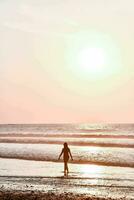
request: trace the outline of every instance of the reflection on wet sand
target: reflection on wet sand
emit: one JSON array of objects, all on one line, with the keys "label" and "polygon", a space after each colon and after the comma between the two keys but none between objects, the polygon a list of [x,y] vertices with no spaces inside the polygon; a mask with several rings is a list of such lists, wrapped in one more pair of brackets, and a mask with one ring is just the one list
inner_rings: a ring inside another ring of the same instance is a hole
[{"label": "reflection on wet sand", "polygon": [[0,159],[0,173],[1,175],[0,180],[0,184],[3,191],[33,191],[48,192],[50,191],[57,194],[60,193],[64,194],[64,192],[68,193],[79,194],[81,195],[86,194],[91,197],[93,194],[97,197],[103,197],[107,199],[110,197],[115,198],[113,199],[128,197],[128,199],[133,199],[130,197],[134,196],[134,168],[120,167],[101,166],[85,164],[73,164],[69,163],[70,172],[68,178],[63,177],[63,163],[50,162],[38,161],[31,161],[12,159]]}]

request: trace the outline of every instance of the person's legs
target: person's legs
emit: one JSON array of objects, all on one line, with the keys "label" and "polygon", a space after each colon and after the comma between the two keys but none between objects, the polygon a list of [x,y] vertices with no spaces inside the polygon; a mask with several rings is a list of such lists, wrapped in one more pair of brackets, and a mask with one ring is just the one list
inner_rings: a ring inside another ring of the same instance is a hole
[{"label": "person's legs", "polygon": [[64,162],[64,174],[66,177],[66,162]]},{"label": "person's legs", "polygon": [[64,163],[64,175],[68,175],[69,171],[68,169],[68,165],[67,161],[65,162]]},{"label": "person's legs", "polygon": [[69,173],[68,164],[67,162],[66,165],[67,175]]}]

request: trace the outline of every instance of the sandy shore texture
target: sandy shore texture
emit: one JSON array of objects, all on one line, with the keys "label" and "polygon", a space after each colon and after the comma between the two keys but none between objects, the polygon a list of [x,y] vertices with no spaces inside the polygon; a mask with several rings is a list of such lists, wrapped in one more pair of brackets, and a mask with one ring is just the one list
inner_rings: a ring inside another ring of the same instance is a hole
[{"label": "sandy shore texture", "polygon": [[117,200],[121,199],[130,200],[134,199],[134,168],[121,168],[115,167],[103,166],[80,164],[69,164],[70,173],[68,177],[63,177],[63,163],[59,163],[38,161],[31,161],[12,159],[8,159],[0,158],[0,199],[7,200],[25,200],[29,199],[44,200],[42,199],[49,200],[74,200],[107,199],[113,199]]},{"label": "sandy shore texture", "polygon": [[91,199],[95,200],[98,199],[99,200],[103,199],[107,200],[114,199],[116,200],[127,199],[127,200],[134,199],[133,192],[133,188],[129,188],[124,186],[125,187],[121,188],[115,185],[101,185],[95,184],[96,180],[88,179],[82,178],[84,179],[76,178],[74,179],[62,177],[56,178],[48,177],[50,178],[44,177],[46,178],[38,177],[1,177],[0,180],[0,199],[7,200],[11,200],[13,199],[18,200],[23,199],[52,200],[86,200]]},{"label": "sandy shore texture", "polygon": [[[87,195],[80,195],[76,194],[78,195],[72,193],[68,193],[56,194],[52,192],[47,193],[34,191],[29,191],[25,192],[21,191],[12,191],[8,192],[10,191],[3,192],[5,191],[0,191],[0,200],[105,200],[105,198],[98,197],[92,196],[88,197]],[[112,200],[112,198],[107,198],[110,200]]]}]

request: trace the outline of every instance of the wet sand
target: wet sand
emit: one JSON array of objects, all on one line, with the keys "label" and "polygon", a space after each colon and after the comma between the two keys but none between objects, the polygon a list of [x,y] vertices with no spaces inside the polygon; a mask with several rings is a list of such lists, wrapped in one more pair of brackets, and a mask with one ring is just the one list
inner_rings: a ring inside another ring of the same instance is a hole
[{"label": "wet sand", "polygon": [[14,200],[23,199],[36,199],[55,200],[59,199],[70,200],[83,200],[94,199],[92,200],[99,199],[133,199],[132,189],[134,193],[134,188],[121,187],[110,185],[100,185],[94,184],[92,183],[97,181],[92,179],[91,180],[87,179],[80,179],[62,178],[64,177],[58,178],[47,178],[27,177],[1,177],[0,182],[0,199],[16,199]]},{"label": "wet sand", "polygon": [[[105,200],[105,198],[98,198],[94,196],[87,197],[89,196],[85,195],[78,195],[71,193],[56,194],[52,192],[51,193],[37,192],[33,191],[27,192],[17,191],[11,192],[12,191],[8,192],[0,192],[0,199],[9,200],[9,199],[12,200],[21,200],[19,199],[24,200]],[[109,200],[112,200],[112,198],[109,198]]]},{"label": "wet sand", "polygon": [[48,200],[63,199],[79,199],[77,200],[86,199],[134,199],[134,169],[132,168],[102,166],[81,164],[69,164],[70,172],[69,176],[67,178],[63,176],[63,163],[48,162],[38,161],[31,161],[12,159],[4,159],[0,158],[0,199],[44,199]]}]

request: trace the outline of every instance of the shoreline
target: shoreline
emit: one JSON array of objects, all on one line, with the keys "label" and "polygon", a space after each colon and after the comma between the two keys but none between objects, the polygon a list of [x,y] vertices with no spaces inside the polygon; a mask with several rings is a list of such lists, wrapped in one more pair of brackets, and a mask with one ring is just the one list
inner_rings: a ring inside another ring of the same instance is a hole
[{"label": "shoreline", "polygon": [[123,186],[112,185],[109,181],[109,184],[104,182],[106,181],[107,182],[109,180],[94,178],[84,178],[82,179],[78,178],[72,179],[74,178],[57,177],[59,178],[48,177],[50,178],[44,177],[18,177],[9,177],[4,176],[6,177],[0,177],[0,200],[21,200],[25,199],[30,200],[35,200],[33,199],[40,200],[123,200],[132,200],[134,196],[134,187],[132,186],[121,185]]},{"label": "shoreline", "polygon": [[[129,167],[134,168],[134,163],[133,158],[134,154],[134,150],[133,148],[129,148],[125,149],[126,148],[104,147],[106,148],[100,147],[95,147],[91,146],[87,147],[83,146],[72,146],[70,147],[74,158],[74,161],[69,163],[82,164],[91,164],[103,166],[110,166],[125,167]],[[42,145],[44,144],[24,144],[10,143],[12,144],[6,143],[0,143],[0,157],[7,158],[15,159],[34,160],[38,161],[59,162],[58,159],[58,155],[60,154],[61,150],[61,145],[54,144],[52,145],[48,144]]]},{"label": "shoreline", "polygon": [[134,169],[130,168],[111,167],[107,166],[100,166],[83,164],[73,164],[69,163],[70,172],[68,177],[63,177],[63,163],[58,163],[38,161],[32,161],[12,159],[8,159],[0,158],[0,200],[17,200],[24,199],[31,200],[29,199],[44,200],[92,200],[113,200],[113,199],[117,200],[123,199],[130,200],[134,199]]},{"label": "shoreline", "polygon": [[[69,164],[74,165],[89,165],[93,166],[91,165],[95,166],[94,165],[98,166],[102,167],[100,166],[109,167],[115,167],[119,168],[117,167],[124,168],[130,168],[134,169],[134,164],[132,165],[124,164],[112,163],[93,161],[78,161],[80,162],[73,160],[74,161],[69,160]],[[49,160],[45,159],[47,160],[41,159],[36,159],[24,157],[16,157],[8,156],[10,157],[6,156],[0,156],[0,159],[18,160],[27,161],[45,162],[48,163],[46,162],[53,163],[63,163],[63,162],[62,158],[61,160],[51,160],[47,159]]]}]

